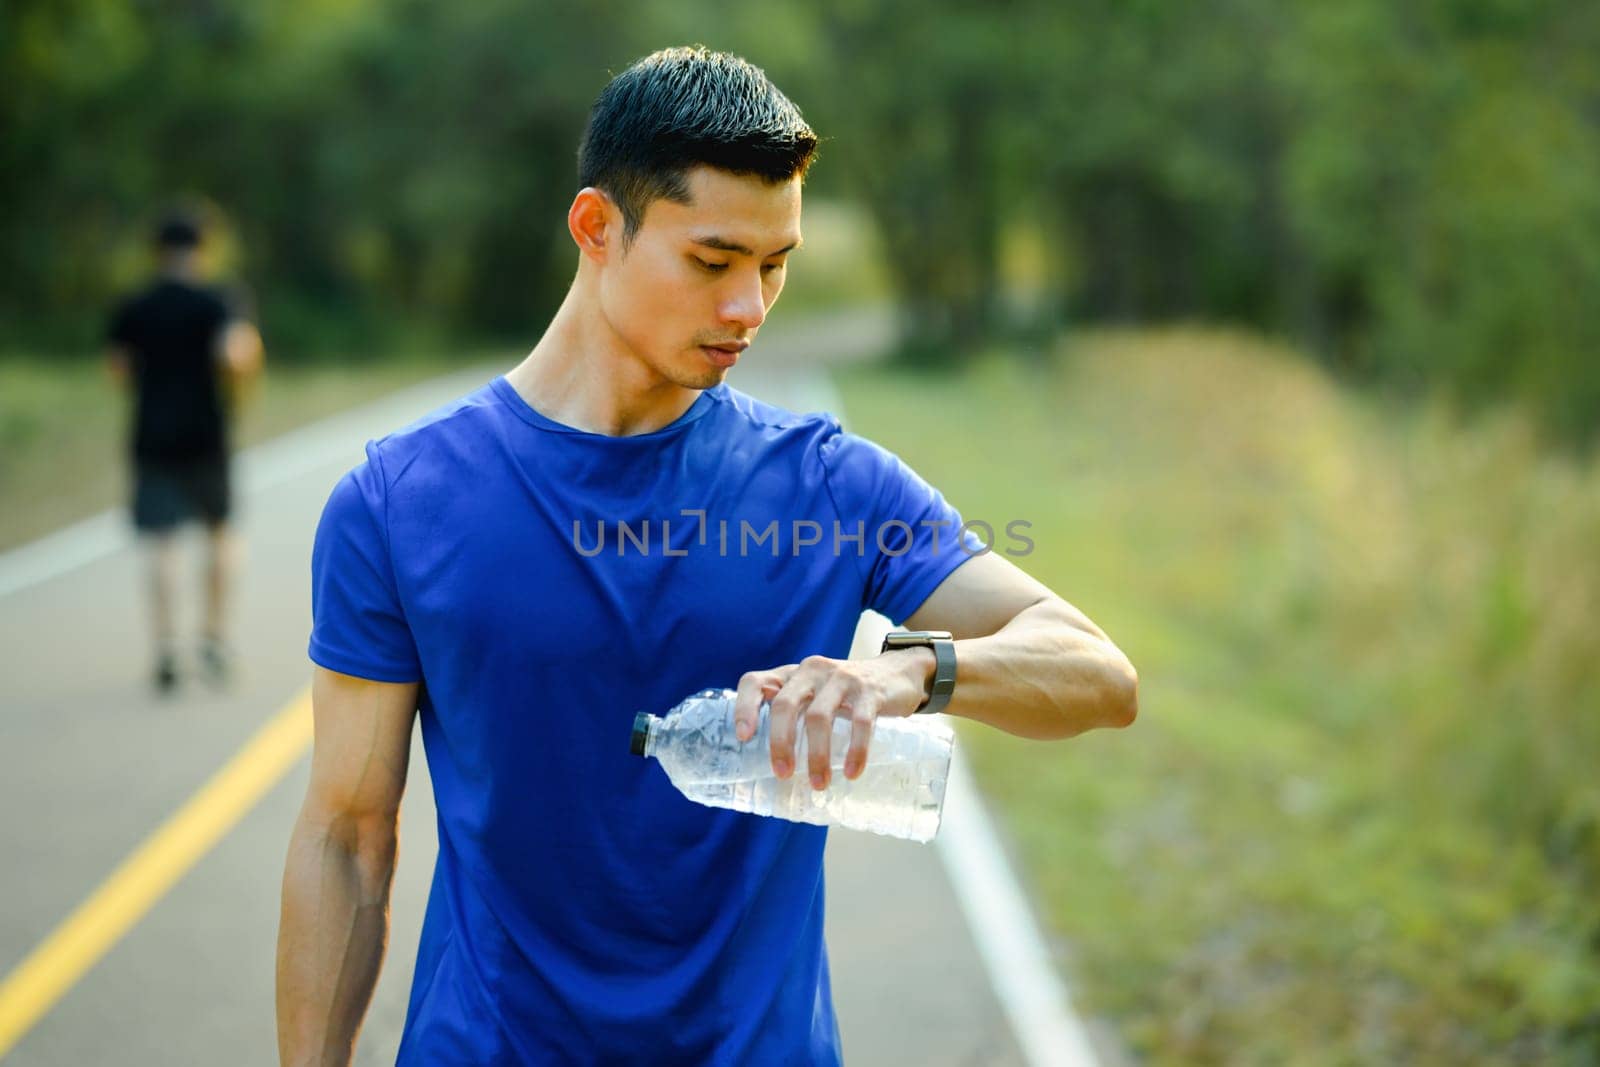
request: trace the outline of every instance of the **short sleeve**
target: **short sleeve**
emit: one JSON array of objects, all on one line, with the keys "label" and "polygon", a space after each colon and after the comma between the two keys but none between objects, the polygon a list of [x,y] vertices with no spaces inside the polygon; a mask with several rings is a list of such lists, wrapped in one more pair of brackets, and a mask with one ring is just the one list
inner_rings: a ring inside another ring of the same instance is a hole
[{"label": "short sleeve", "polygon": [[207,311],[209,320],[207,332],[214,346],[219,341],[227,328],[234,322],[240,318],[231,291],[223,289],[214,289],[209,292],[209,298]]},{"label": "short sleeve", "polygon": [[944,497],[894,454],[864,438],[840,430],[823,441],[820,449],[825,479],[846,535],[862,531],[859,555],[865,587],[862,607],[876,610],[898,624],[912,614],[953,570],[986,548],[983,541],[964,529],[962,516]]},{"label": "short sleeve", "polygon": [[345,475],[331,493],[317,528],[312,555],[312,602],[313,626],[309,646],[309,656],[320,667],[381,682],[411,682],[421,680],[420,660],[398,596],[385,521],[385,487],[380,459],[374,446],[368,444],[368,461]]},{"label": "short sleeve", "polygon": [[256,318],[256,303],[253,289],[241,284],[216,289],[214,293],[218,306],[218,314],[224,325],[235,321],[254,322]]}]

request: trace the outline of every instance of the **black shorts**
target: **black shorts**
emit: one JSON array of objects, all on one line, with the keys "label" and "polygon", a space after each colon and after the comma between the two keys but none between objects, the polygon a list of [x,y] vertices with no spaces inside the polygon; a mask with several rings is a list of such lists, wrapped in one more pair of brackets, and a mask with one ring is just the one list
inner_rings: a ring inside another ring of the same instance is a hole
[{"label": "black shorts", "polygon": [[231,503],[229,460],[226,456],[209,456],[183,460],[136,459],[134,468],[133,520],[137,530],[150,532],[169,530],[190,519],[198,519],[211,526],[226,521],[229,516]]}]

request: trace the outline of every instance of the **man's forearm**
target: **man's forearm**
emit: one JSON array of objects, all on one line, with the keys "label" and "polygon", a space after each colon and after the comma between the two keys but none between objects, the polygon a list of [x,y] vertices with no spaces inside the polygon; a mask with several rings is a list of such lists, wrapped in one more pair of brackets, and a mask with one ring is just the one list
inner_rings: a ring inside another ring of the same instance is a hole
[{"label": "man's forearm", "polygon": [[379,973],[388,937],[388,904],[397,843],[393,831],[363,834],[343,820],[320,823],[302,816],[295,828],[286,865],[277,956],[277,1027],[281,1063],[287,1065],[348,1064]]},{"label": "man's forearm", "polygon": [[[956,641],[957,681],[946,713],[980,721],[1012,734],[1034,739],[1067,738],[1097,727],[1117,727],[1131,724],[1137,712],[1137,674],[1125,655],[1089,620],[1063,601],[1052,599],[1029,607],[993,635]],[[935,658],[930,650],[916,649],[923,682],[931,678]]]}]

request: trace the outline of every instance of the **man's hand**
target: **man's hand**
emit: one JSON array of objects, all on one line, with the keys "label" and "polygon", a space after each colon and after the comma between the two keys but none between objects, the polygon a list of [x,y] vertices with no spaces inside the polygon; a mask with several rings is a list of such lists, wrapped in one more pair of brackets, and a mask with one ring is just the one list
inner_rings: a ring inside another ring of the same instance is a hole
[{"label": "man's hand", "polygon": [[858,779],[866,766],[874,724],[879,716],[899,717],[912,715],[927,699],[927,684],[934,668],[934,653],[928,648],[895,650],[867,660],[840,660],[811,655],[800,663],[745,674],[739,681],[735,712],[736,735],[742,743],[757,733],[762,701],[769,702],[770,748],[773,770],[780,779],[787,779],[794,771],[796,736],[804,726],[810,780],[814,789],[826,789],[831,777],[831,743],[835,717],[847,718],[852,724],[851,739],[844,766],[845,778]]}]

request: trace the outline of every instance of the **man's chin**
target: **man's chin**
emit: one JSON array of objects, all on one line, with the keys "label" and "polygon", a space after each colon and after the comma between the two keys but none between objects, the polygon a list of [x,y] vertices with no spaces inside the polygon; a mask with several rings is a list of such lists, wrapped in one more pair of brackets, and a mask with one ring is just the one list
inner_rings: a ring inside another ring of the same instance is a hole
[{"label": "man's chin", "polygon": [[723,382],[731,368],[712,368],[686,375],[676,381],[678,385],[684,388],[704,391],[715,387]]},{"label": "man's chin", "polygon": [[703,391],[715,387],[723,382],[731,368],[718,366],[704,361],[679,361],[670,363],[664,362],[654,365],[658,374],[679,388]]}]

